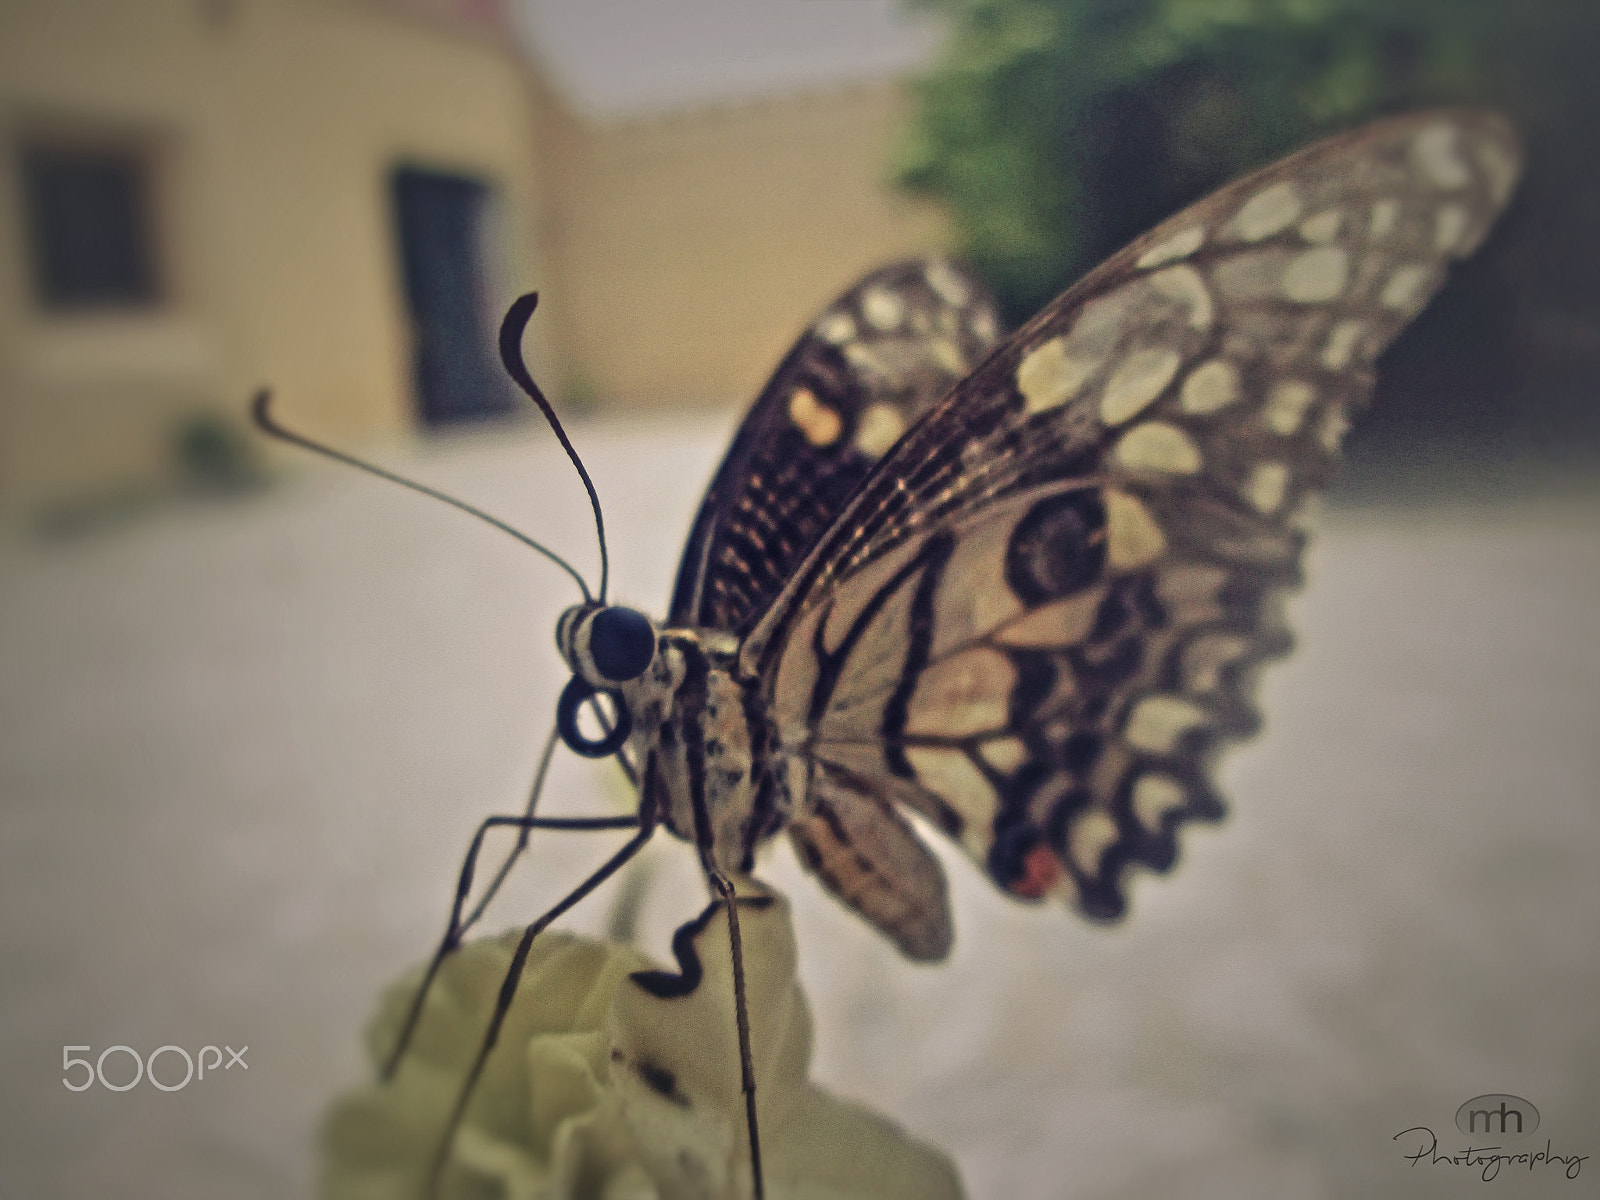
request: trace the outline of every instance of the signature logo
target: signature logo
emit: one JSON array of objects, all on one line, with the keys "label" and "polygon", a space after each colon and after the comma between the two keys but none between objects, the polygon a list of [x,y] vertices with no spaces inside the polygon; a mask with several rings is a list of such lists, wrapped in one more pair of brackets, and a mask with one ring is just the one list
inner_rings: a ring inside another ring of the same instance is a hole
[{"label": "signature logo", "polygon": [[1477,1170],[1483,1182],[1493,1181],[1504,1168],[1526,1169],[1529,1173],[1559,1170],[1569,1179],[1576,1179],[1589,1155],[1557,1154],[1549,1137],[1543,1148],[1507,1149],[1506,1144],[1531,1135],[1540,1125],[1540,1114],[1532,1103],[1514,1095],[1495,1093],[1472,1098],[1461,1105],[1455,1115],[1455,1126],[1468,1140],[1466,1145],[1451,1151],[1441,1151],[1437,1135],[1427,1126],[1413,1126],[1395,1135],[1393,1140],[1412,1150],[1402,1156],[1414,1167],[1425,1163],[1431,1166],[1465,1167]]},{"label": "signature logo", "polygon": [[1537,1129],[1540,1119],[1538,1111],[1529,1101],[1508,1094],[1486,1094],[1467,1101],[1460,1106],[1455,1116],[1455,1124],[1459,1131],[1469,1137],[1481,1134],[1507,1138],[1519,1138],[1532,1133]]}]

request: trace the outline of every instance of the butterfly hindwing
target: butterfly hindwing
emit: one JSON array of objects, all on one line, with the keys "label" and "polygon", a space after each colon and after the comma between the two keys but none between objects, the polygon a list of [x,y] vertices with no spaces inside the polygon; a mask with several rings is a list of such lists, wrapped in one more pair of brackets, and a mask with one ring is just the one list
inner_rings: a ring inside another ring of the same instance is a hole
[{"label": "butterfly hindwing", "polygon": [[741,633],[754,621],[885,451],[987,355],[1000,335],[995,306],[985,287],[952,263],[937,260],[901,262],[872,273],[836,300],[813,323],[775,373],[745,419],[699,510],[680,569],[668,622]]},{"label": "butterfly hindwing", "polygon": [[[764,682],[785,744],[805,748],[817,795],[839,791],[919,811],[961,844],[1004,890],[1022,898],[1062,895],[1090,917],[1115,918],[1124,908],[1121,875],[1129,862],[1163,870],[1174,861],[1179,823],[1222,812],[1210,778],[1218,744],[1255,729],[1254,679],[1260,664],[1289,648],[1282,599],[1299,578],[1301,511],[1331,478],[1347,419],[1370,395],[1372,361],[1441,286],[1448,263],[1474,249],[1508,198],[1519,166],[1515,138],[1497,117],[1466,111],[1395,118],[1319,144],[1222,190],[1156,228],[1068,291],[1006,343],[907,434],[861,484],[744,639],[741,669]],[[859,877],[867,845],[899,834],[838,826],[814,838],[824,815],[800,808],[793,827],[812,868],[914,957],[940,957],[949,919],[914,863],[911,884],[885,894]],[[872,803],[860,802],[853,820],[871,822]]]}]

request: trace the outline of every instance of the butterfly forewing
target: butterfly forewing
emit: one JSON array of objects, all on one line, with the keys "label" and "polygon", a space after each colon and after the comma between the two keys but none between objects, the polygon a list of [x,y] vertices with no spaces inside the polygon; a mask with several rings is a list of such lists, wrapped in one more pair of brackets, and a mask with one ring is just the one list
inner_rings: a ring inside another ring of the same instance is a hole
[{"label": "butterfly forewing", "polygon": [[991,351],[1000,333],[994,302],[985,287],[958,267],[944,261],[894,263],[866,277],[825,310],[782,363],[750,411],[711,486],[696,519],[679,572],[668,622],[741,633],[758,617],[882,455]]},{"label": "butterfly forewing", "polygon": [[1372,390],[1372,361],[1441,286],[1448,263],[1474,249],[1507,199],[1519,167],[1515,137],[1496,116],[1439,112],[1389,120],[1315,146],[1222,190],[1158,227],[1064,294],[967,377],[874,467],[808,553],[785,562],[782,587],[743,643],[743,671],[762,681],[786,746],[809,757],[812,787],[790,828],[802,857],[831,888],[917,957],[939,957],[950,942],[939,870],[893,805],[919,810],[955,839],[1012,895],[1062,895],[1093,917],[1116,917],[1124,906],[1120,875],[1131,861],[1162,870],[1173,862],[1177,824],[1222,811],[1209,779],[1218,742],[1253,731],[1256,666],[1289,648],[1282,595],[1299,580],[1300,512],[1332,476],[1344,427]]}]

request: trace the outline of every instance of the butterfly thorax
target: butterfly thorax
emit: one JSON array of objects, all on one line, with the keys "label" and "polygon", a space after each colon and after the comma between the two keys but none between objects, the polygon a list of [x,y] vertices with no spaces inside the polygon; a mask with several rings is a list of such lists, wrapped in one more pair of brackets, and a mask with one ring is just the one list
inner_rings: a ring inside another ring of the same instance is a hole
[{"label": "butterfly thorax", "polygon": [[[713,629],[659,629],[638,611],[590,602],[567,610],[557,628],[557,644],[575,676],[567,692],[574,698],[605,692],[615,704],[618,739],[627,730],[627,756],[637,772],[642,820],[661,823],[688,843],[708,851],[719,870],[744,874],[754,865],[755,846],[788,825],[798,798],[805,796],[805,761],[801,755],[782,753],[778,730],[760,685],[738,672],[738,638]],[[575,748],[593,756],[619,748],[619,742],[593,742],[574,735]]]},{"label": "butterfly thorax", "polygon": [[652,664],[640,677],[617,686],[634,722],[628,750],[640,776],[641,805],[677,836],[698,846],[709,846],[717,866],[725,872],[749,872],[756,845],[787,826],[797,798],[803,794],[803,759],[781,753],[777,728],[755,683],[737,674],[737,642],[724,632],[688,629],[662,630]]}]

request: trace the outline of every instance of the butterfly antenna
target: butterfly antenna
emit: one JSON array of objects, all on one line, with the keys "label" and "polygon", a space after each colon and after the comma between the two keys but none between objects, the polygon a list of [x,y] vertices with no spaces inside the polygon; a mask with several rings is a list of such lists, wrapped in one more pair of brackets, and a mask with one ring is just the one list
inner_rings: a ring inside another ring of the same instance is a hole
[{"label": "butterfly antenna", "polygon": [[538,405],[578,473],[587,491],[595,518],[601,563],[599,602],[604,604],[608,586],[608,555],[601,507],[596,490],[586,469],[550,404],[528,371],[522,352],[522,340],[524,332],[538,303],[538,293],[529,293],[520,297],[511,304],[502,323],[499,336],[499,351],[504,368],[522,390]]},{"label": "butterfly antenna", "polygon": [[[448,504],[499,529],[547,558],[570,575],[576,583],[586,601],[591,600],[591,593],[581,575],[561,556],[499,519],[463,501],[294,432],[279,424],[270,411],[272,392],[264,388],[254,398],[251,405],[252,418],[257,427],[270,436],[308,450]],[[604,578],[602,574],[602,597],[604,593]]]}]

